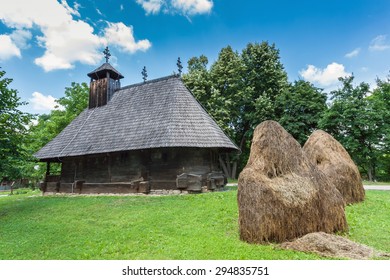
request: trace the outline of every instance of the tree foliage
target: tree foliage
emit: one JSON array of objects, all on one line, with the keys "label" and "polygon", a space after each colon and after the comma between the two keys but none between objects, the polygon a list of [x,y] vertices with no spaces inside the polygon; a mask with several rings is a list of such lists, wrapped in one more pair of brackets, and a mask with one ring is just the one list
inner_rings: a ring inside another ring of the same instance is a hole
[{"label": "tree foliage", "polygon": [[288,89],[278,96],[276,107],[279,108],[279,122],[302,146],[306,141],[307,139],[314,130],[318,128],[318,122],[327,108],[326,104],[327,96],[321,89],[315,87],[310,83],[302,80],[298,80],[288,86]]},{"label": "tree foliage", "polygon": [[[188,62],[188,73],[183,76],[183,80],[198,100],[212,116],[230,138],[235,141],[241,150],[241,157],[231,159],[227,157],[224,161],[228,170],[235,170],[230,165],[237,165],[237,160],[240,169],[244,166],[249,155],[251,136],[256,125],[265,120],[275,118],[277,110],[273,104],[277,98],[287,87],[287,75],[280,61],[279,52],[274,45],[263,42],[259,44],[249,44],[239,53],[235,51],[229,46],[222,49],[219,54],[218,59],[207,69],[208,59],[204,56],[190,58]],[[230,176],[234,175],[232,171]]]},{"label": "tree foliage", "polygon": [[381,156],[389,150],[388,145],[389,132],[388,105],[388,82],[378,82],[378,89],[371,93],[369,85],[363,82],[356,86],[353,84],[354,76],[339,78],[343,85],[340,89],[331,92],[331,97],[332,103],[320,121],[320,126],[334,136],[346,149],[360,168],[362,173],[367,175],[369,180],[375,180],[378,168],[378,162]]},{"label": "tree foliage", "polygon": [[30,120],[31,115],[23,112],[18,109],[20,105],[24,105],[27,103],[21,102],[16,90],[9,88],[12,81],[12,79],[4,77],[6,72],[0,69],[0,180],[4,177],[11,179],[16,178],[20,178],[21,172],[18,162],[25,156],[25,152],[22,147],[23,139],[27,130],[26,128]]},{"label": "tree foliage", "polygon": [[[48,114],[42,114],[37,117],[37,124],[30,127],[29,132],[24,142],[25,148],[29,153],[30,157],[30,160],[25,162],[23,166],[29,177],[38,179],[43,176],[45,170],[43,164],[37,164],[35,159],[31,156],[40,149],[56,136],[76,117],[87,107],[88,103],[89,86],[85,83],[72,83],[70,87],[66,87],[65,90],[64,96],[56,100],[60,106]],[[35,168],[40,165],[39,169]]]}]

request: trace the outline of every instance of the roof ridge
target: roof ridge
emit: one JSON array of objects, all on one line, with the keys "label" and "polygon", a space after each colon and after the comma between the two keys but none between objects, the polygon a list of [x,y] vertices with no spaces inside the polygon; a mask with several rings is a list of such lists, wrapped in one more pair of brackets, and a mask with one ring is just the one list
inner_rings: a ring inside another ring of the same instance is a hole
[{"label": "roof ridge", "polygon": [[157,78],[152,80],[144,81],[146,82],[141,82],[134,84],[129,85],[119,88],[118,91],[125,89],[126,89],[130,88],[144,85],[149,84],[150,84],[161,81],[166,80],[173,78],[179,78],[181,77],[177,74],[173,74],[168,76]]}]

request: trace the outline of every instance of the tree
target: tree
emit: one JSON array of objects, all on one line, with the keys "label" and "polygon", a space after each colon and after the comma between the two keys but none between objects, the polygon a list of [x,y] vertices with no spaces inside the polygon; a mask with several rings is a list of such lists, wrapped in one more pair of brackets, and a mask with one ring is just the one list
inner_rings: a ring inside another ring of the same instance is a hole
[{"label": "tree", "polygon": [[249,156],[251,141],[254,129],[259,123],[268,119],[277,119],[279,109],[275,107],[275,102],[278,96],[284,92],[288,86],[287,75],[280,60],[279,51],[274,44],[270,45],[267,41],[260,43],[250,43],[242,50],[241,57],[243,64],[243,70],[241,76],[243,82],[241,98],[239,109],[240,120],[239,125],[236,129],[237,133],[236,141],[238,142],[242,151],[242,160],[239,168],[243,168]]},{"label": "tree", "polygon": [[376,172],[378,159],[381,153],[379,148],[383,140],[383,135],[382,126],[383,118],[382,113],[377,111],[373,103],[368,97],[370,94],[370,89],[368,84],[363,82],[356,86],[353,85],[354,76],[353,76],[338,79],[344,84],[342,88],[331,92],[333,102],[320,121],[320,126],[331,134],[343,145],[360,168],[363,173],[365,173],[370,181],[374,180]]},{"label": "tree", "polygon": [[212,105],[209,101],[211,97],[211,87],[210,74],[207,68],[208,62],[208,58],[202,54],[200,57],[193,57],[189,59],[188,64],[188,74],[183,74],[182,78],[187,87],[191,89],[192,92],[195,97],[205,108],[208,112],[212,109]]},{"label": "tree", "polygon": [[234,166],[238,164],[238,168],[242,169],[248,159],[253,131],[257,124],[267,119],[274,119],[278,110],[275,106],[275,100],[287,87],[287,76],[280,61],[279,52],[274,46],[264,42],[260,44],[249,44],[240,54],[232,50],[229,45],[220,51],[217,61],[211,65],[210,70],[207,69],[207,57],[191,58],[188,63],[188,73],[183,76],[183,80],[195,96],[227,134],[237,143],[242,152],[239,157],[231,158],[227,157],[223,160],[230,177],[235,177]]},{"label": "tree", "polygon": [[243,66],[242,61],[238,53],[234,51],[229,45],[220,51],[217,61],[210,67],[211,93],[210,100],[212,103],[210,110],[211,113],[218,123],[231,138],[235,138],[235,130],[239,116],[237,108],[237,104],[241,99],[242,82],[241,75]]},{"label": "tree", "polygon": [[[25,150],[27,150],[30,158],[24,162],[22,166],[30,178],[41,179],[45,171],[44,167],[40,164],[36,164],[36,159],[31,156],[40,149],[56,136],[76,117],[85,109],[87,108],[88,104],[89,86],[85,83],[75,83],[73,82],[70,87],[66,87],[65,90],[64,96],[58,99],[57,102],[62,108],[57,107],[48,114],[42,114],[37,117],[37,124],[30,126],[29,131],[24,143]],[[40,166],[42,168],[35,169],[36,166]],[[55,172],[55,167],[53,169]]]},{"label": "tree", "polygon": [[21,102],[19,97],[17,95],[18,91],[8,88],[13,79],[3,77],[6,73],[0,69],[0,145],[0,179],[6,177],[9,179],[16,179],[22,176],[21,171],[17,163],[25,156],[24,150],[22,149],[22,145],[26,132],[26,128],[30,120],[31,115],[23,112],[18,109],[18,107],[26,104],[25,102]]},{"label": "tree", "polygon": [[376,79],[377,87],[368,98],[369,101],[372,105],[372,109],[377,115],[377,122],[378,130],[381,132],[379,136],[380,138],[376,147],[379,151],[378,161],[376,167],[377,167],[376,176],[379,179],[385,181],[390,181],[390,76],[388,76],[385,80]]},{"label": "tree", "polygon": [[278,96],[276,102],[276,107],[280,109],[279,123],[302,145],[304,144],[312,132],[319,127],[318,123],[327,108],[326,103],[327,97],[325,93],[323,93],[321,89],[317,88],[312,84],[303,80],[299,80],[288,86],[288,89]]}]

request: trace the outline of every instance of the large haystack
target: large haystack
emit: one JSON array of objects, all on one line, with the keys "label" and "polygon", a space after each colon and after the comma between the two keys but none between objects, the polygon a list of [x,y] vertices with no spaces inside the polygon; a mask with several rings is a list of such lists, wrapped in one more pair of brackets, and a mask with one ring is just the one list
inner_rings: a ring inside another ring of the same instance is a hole
[{"label": "large haystack", "polygon": [[352,241],[346,238],[322,232],[315,233],[311,233],[304,236],[291,242],[286,242],[281,244],[281,247],[285,249],[290,249],[298,251],[314,253],[318,254],[324,257],[342,258],[355,259],[369,259],[377,257],[389,257],[390,255],[386,253],[379,252],[365,245],[359,244]]},{"label": "large haystack", "polygon": [[281,242],[299,237],[311,232],[322,231],[329,232],[343,231],[347,229],[347,224],[344,212],[344,202],[341,195],[327,180],[324,174],[307,160],[298,142],[275,121],[266,121],[257,126],[254,133],[250,155],[247,165],[241,173],[238,182],[238,195],[240,238],[250,243],[260,243],[270,241]]},{"label": "large haystack", "polygon": [[365,196],[365,192],[363,187],[359,170],[352,160],[348,153],[340,143],[329,134],[321,130],[317,130],[311,135],[304,145],[303,150],[309,160],[319,168],[323,172],[324,172],[330,182],[339,190],[347,204],[363,201]]}]

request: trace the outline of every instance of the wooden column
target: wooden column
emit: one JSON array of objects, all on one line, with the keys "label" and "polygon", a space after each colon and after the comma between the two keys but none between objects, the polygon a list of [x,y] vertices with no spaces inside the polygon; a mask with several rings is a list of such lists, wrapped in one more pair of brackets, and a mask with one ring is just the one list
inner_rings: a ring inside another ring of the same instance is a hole
[{"label": "wooden column", "polygon": [[50,175],[50,162],[47,162],[46,171],[46,175]]}]

